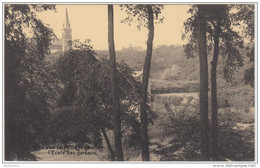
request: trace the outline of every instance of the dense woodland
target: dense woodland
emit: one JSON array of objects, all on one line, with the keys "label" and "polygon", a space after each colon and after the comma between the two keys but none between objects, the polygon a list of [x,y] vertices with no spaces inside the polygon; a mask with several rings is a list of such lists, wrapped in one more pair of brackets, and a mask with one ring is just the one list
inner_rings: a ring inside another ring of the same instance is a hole
[{"label": "dense woodland", "polygon": [[[136,160],[151,161],[155,160],[166,161],[255,161],[254,102],[255,90],[254,81],[254,6],[249,4],[231,5],[191,5],[188,12],[192,15],[184,23],[184,31],[183,38],[189,40],[185,46],[153,46],[155,23],[163,24],[163,17],[171,17],[161,15],[164,5],[121,5],[121,10],[129,16],[121,24],[135,22],[140,27],[148,29],[146,49],[130,46],[119,51],[114,49],[113,5],[108,5],[108,28],[103,29],[108,32],[108,50],[101,51],[94,50],[90,40],[83,42],[76,40],[71,42],[72,48],[68,52],[50,54],[49,47],[56,35],[38,19],[37,13],[55,9],[55,5],[27,5],[5,4],[4,11],[4,26],[5,93],[4,132],[5,160],[9,161],[16,160],[44,160],[39,152],[49,153],[52,149],[63,153],[58,160],[67,160],[66,156],[79,152],[86,154],[80,160],[91,160],[93,154],[100,160],[119,161],[129,161]],[[143,70],[142,80],[136,80],[133,76],[135,70]],[[31,29],[33,36],[31,41],[24,32],[25,27]],[[149,95],[148,87],[151,83],[151,95]],[[236,25],[240,29],[233,29]]]}]

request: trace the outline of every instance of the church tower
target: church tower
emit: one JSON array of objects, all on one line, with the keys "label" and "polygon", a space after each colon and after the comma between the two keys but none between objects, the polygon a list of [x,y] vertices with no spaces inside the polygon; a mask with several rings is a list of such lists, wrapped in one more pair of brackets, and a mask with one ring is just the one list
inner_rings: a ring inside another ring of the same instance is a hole
[{"label": "church tower", "polygon": [[68,45],[68,41],[72,40],[72,31],[70,27],[69,19],[67,9],[66,7],[66,17],[65,24],[63,24],[62,35],[62,51],[65,52],[69,50],[70,48],[71,50],[71,46]]}]

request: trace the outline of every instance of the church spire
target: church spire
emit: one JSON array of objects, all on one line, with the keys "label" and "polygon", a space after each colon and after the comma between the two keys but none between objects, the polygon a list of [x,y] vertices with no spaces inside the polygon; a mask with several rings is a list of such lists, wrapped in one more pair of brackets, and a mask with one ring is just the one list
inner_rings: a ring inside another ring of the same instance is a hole
[{"label": "church spire", "polygon": [[70,29],[69,17],[68,16],[67,7],[66,9],[66,16],[65,27],[66,29]]},{"label": "church spire", "polygon": [[72,39],[72,31],[70,27],[69,19],[67,9],[66,7],[66,17],[65,15],[66,19],[64,25],[63,23],[62,38],[62,48],[63,52],[64,52],[68,51],[71,47],[71,45],[68,45],[68,41],[71,41]]}]

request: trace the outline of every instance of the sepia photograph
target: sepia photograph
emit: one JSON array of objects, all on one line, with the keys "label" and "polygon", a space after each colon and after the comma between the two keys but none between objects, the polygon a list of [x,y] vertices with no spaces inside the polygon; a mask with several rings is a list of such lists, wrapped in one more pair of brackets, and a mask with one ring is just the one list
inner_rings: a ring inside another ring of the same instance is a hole
[{"label": "sepia photograph", "polygon": [[15,3],[7,2],[2,4],[3,42],[3,138],[3,163],[23,162],[38,163],[50,161],[61,163],[67,161],[84,163],[95,162],[148,163],[188,163],[193,162],[204,163],[230,163],[241,161],[248,163],[248,167],[255,167],[257,159],[257,111],[256,92],[257,84],[255,62],[257,55],[255,43],[257,3],[104,3]]}]

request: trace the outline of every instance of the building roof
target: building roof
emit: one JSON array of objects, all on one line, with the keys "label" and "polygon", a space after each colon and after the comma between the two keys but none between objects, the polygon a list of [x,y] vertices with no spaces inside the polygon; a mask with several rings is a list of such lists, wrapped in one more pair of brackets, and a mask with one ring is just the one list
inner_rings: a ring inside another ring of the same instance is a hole
[{"label": "building roof", "polygon": [[55,45],[62,45],[62,39],[56,39],[50,42],[52,43],[50,44]]},{"label": "building roof", "polygon": [[136,78],[142,75],[143,74],[143,70],[139,71],[134,71],[133,77]]}]

